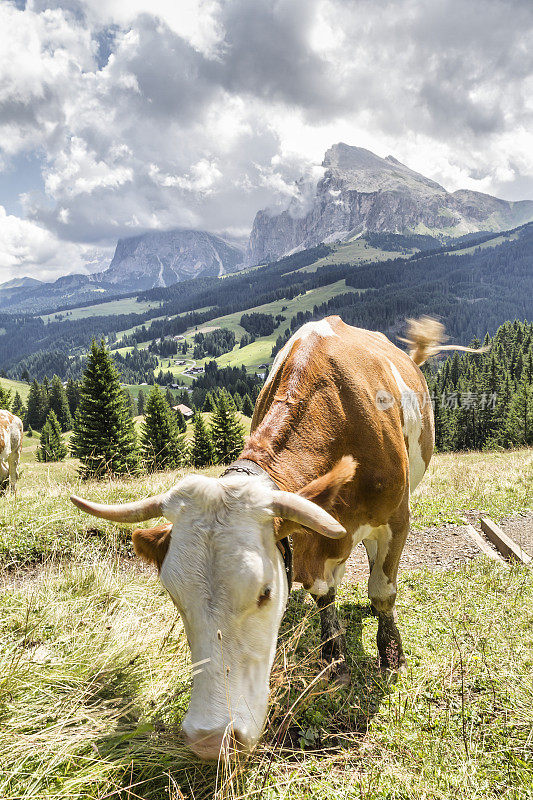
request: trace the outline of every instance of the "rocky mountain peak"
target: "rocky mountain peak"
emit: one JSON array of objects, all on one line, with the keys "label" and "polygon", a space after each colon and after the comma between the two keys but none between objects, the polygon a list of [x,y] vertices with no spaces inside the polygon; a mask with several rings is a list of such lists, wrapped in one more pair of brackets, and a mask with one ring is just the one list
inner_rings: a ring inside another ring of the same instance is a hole
[{"label": "rocky mountain peak", "polygon": [[324,173],[309,203],[308,196],[301,204],[295,199],[286,210],[274,215],[266,211],[259,211],[254,221],[247,252],[247,264],[263,263],[318,244],[345,241],[366,231],[394,233],[413,233],[454,236],[485,230],[490,231],[506,230],[533,219],[533,201],[523,201],[513,203],[472,191],[447,192],[441,185],[408,167],[391,155],[383,158],[366,149],[339,142],[328,149],[323,160]]},{"label": "rocky mountain peak", "polygon": [[420,190],[434,192],[445,192],[444,188],[437,183],[416,172],[405,165],[392,156],[383,158],[364,148],[351,146],[344,143],[338,143],[327,150],[324,158],[323,165],[326,169],[326,176],[343,180],[349,184],[351,188],[363,192],[390,190],[404,190],[413,184],[418,186]]}]

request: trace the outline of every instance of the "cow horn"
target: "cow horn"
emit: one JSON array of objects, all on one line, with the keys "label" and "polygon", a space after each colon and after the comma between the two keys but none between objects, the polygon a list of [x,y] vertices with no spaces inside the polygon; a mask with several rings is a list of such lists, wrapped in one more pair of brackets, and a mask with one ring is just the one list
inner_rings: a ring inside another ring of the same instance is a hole
[{"label": "cow horn", "polygon": [[289,492],[274,490],[273,495],[272,512],[278,517],[296,522],[329,538],[338,539],[346,535],[346,530],[335,518],[315,503],[299,495]]},{"label": "cow horn", "polygon": [[98,504],[73,495],[70,499],[79,509],[94,516],[116,522],[138,523],[163,515],[163,502],[165,495],[161,494],[130,503],[113,505]]}]

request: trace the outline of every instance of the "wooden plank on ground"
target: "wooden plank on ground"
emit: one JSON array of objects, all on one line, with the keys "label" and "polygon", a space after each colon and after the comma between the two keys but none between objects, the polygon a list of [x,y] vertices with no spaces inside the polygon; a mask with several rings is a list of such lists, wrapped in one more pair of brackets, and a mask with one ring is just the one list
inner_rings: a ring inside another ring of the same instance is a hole
[{"label": "wooden plank on ground", "polygon": [[500,554],[491,547],[488,543],[475,529],[472,525],[468,524],[465,527],[465,532],[469,537],[478,547],[482,553],[493,560],[502,564],[506,563]]},{"label": "wooden plank on ground", "polygon": [[486,536],[495,546],[504,558],[514,558],[522,563],[527,564],[533,561],[532,557],[528,554],[512,539],[503,532],[495,522],[488,517],[482,517],[480,521],[482,529]]}]

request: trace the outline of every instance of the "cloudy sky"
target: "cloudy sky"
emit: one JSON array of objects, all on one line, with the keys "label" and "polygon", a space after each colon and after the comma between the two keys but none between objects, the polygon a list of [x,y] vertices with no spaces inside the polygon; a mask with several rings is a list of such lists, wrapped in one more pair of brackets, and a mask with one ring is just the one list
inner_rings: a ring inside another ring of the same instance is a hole
[{"label": "cloudy sky", "polygon": [[527,0],[126,0],[0,0],[0,281],[29,274],[46,280],[71,271],[91,271],[108,265],[116,238],[156,228],[188,227],[245,236],[258,208],[288,203],[298,177],[316,177],[325,149],[338,140],[368,148],[382,156],[390,154],[452,190],[468,187],[510,199],[533,199],[533,2]]}]

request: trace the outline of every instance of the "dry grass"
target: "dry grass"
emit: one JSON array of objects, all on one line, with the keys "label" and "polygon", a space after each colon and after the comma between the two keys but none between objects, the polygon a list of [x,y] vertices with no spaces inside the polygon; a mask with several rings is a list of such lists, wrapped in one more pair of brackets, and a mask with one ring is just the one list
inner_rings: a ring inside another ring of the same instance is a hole
[{"label": "dry grass", "polygon": [[487,514],[497,519],[516,513],[533,510],[533,448],[512,451],[456,453],[437,454],[432,459],[428,472],[412,498],[413,527],[420,528],[449,522],[460,523],[465,513]]},{"label": "dry grass", "polygon": [[360,587],[347,587],[338,603],[347,629],[352,687],[339,689],[329,685],[318,657],[318,619],[314,608],[301,591],[293,594],[283,624],[271,682],[271,703],[266,734],[248,759],[223,756],[218,764],[203,765],[182,744],[178,728],[190,693],[190,661],[181,622],[153,576],[128,570],[117,560],[101,560],[94,564],[48,568],[4,593],[1,603],[0,707],[1,797],[6,798],[84,798],[238,798],[415,798],[527,798],[533,790],[531,761],[533,708],[532,665],[533,577],[523,566],[510,571],[482,560],[452,574],[416,574],[402,581],[400,613],[410,668],[397,683],[384,680],[376,666],[375,624]]}]

